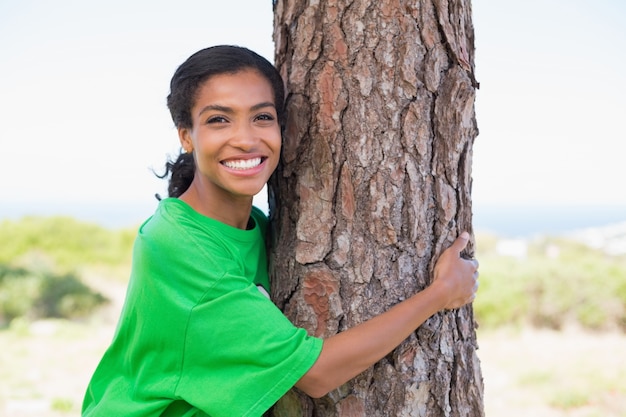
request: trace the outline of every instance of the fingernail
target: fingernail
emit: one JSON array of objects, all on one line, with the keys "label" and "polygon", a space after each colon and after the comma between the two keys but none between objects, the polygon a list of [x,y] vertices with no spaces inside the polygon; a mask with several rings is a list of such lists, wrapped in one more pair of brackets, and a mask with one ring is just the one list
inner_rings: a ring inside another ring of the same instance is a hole
[{"label": "fingernail", "polygon": [[469,233],[465,231],[463,232],[462,232],[460,236],[464,239],[470,240],[469,239],[470,236]]}]

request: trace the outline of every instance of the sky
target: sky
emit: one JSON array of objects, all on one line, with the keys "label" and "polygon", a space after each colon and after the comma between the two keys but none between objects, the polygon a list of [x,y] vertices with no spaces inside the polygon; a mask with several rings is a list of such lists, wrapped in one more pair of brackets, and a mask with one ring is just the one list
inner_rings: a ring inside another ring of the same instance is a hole
[{"label": "sky", "polygon": [[[55,207],[74,209],[87,203],[111,207],[145,207],[138,214],[141,220],[152,212],[156,193],[165,194],[165,181],[156,179],[152,170],[160,171],[167,156],[178,154],[178,139],[165,104],[169,81],[177,66],[195,51],[210,45],[226,43],[247,46],[273,61],[272,8],[270,0],[231,0],[227,2],[138,0],[57,0],[0,0],[0,218],[7,215],[7,207],[13,207],[11,214],[31,214]],[[626,3],[621,0],[499,0],[476,0],[472,1],[476,43],[476,74],[480,84],[475,105],[480,133],[474,144],[473,205],[626,205],[624,164],[626,99]]]},{"label": "sky", "polygon": [[626,149],[624,122],[626,109],[626,2],[619,0],[550,0],[498,1],[474,0],[474,23],[476,35],[476,71],[480,86],[476,102],[477,119],[480,132],[474,146],[474,200],[480,203],[533,203],[566,205],[626,203],[626,192],[623,156]]}]

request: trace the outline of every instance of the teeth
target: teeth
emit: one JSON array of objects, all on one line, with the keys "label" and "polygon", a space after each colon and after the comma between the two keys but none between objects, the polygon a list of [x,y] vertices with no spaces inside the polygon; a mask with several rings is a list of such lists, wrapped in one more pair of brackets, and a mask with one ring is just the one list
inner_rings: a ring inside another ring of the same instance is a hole
[{"label": "teeth", "polygon": [[232,169],[243,170],[253,168],[257,166],[261,163],[261,157],[245,160],[238,160],[224,161],[224,165]]}]

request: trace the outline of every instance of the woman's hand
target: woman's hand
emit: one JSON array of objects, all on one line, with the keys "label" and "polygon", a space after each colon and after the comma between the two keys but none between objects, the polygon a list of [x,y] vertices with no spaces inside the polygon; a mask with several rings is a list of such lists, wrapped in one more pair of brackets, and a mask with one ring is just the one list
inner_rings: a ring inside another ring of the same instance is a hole
[{"label": "woman's hand", "polygon": [[469,260],[461,258],[461,252],[466,246],[470,237],[467,232],[463,232],[448,249],[445,250],[437,261],[434,270],[434,279],[431,285],[441,287],[444,300],[444,309],[455,309],[473,301],[475,297],[478,286],[478,261],[474,259]]}]

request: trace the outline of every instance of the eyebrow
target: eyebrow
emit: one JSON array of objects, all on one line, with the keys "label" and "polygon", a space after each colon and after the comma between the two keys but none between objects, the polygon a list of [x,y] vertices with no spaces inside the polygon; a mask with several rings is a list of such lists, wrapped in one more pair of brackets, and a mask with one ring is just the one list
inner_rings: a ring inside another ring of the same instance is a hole
[{"label": "eyebrow", "polygon": [[[199,116],[208,111],[214,111],[226,113],[232,113],[235,111],[230,107],[224,106],[217,104],[212,104],[204,107],[200,110],[198,114]],[[250,108],[250,111],[255,111],[259,110],[263,108],[270,107],[275,108],[275,104],[271,102],[262,102],[257,104],[256,104]]]}]

